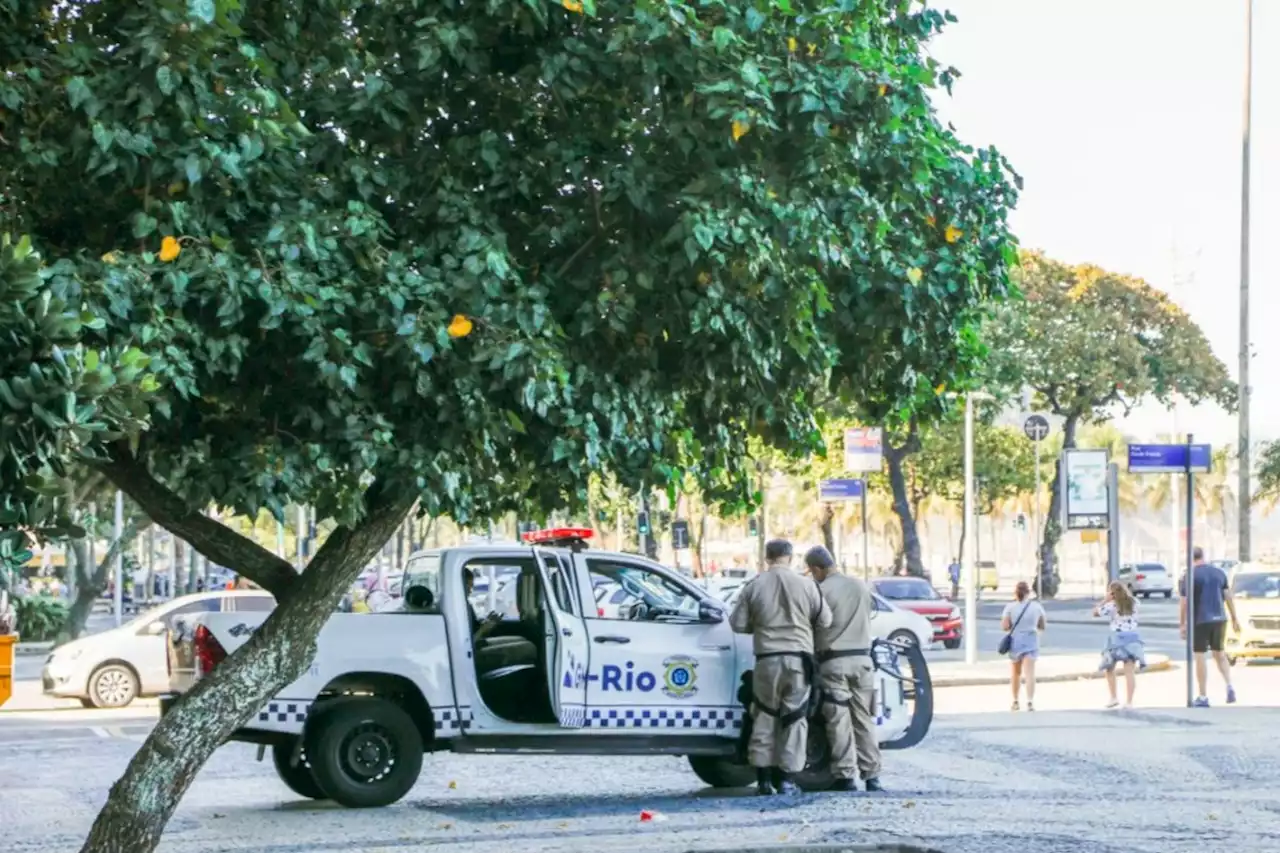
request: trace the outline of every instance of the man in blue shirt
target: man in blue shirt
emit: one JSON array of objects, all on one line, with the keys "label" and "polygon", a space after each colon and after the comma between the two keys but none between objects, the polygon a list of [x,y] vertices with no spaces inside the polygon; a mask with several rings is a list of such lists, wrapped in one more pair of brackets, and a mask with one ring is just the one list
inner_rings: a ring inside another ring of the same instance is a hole
[{"label": "man in blue shirt", "polygon": [[[1196,707],[1208,707],[1206,652],[1212,651],[1216,664],[1226,683],[1226,700],[1229,705],[1237,700],[1230,676],[1230,663],[1224,651],[1224,645],[1228,615],[1234,632],[1240,631],[1227,574],[1222,568],[1205,563],[1203,549],[1196,546],[1193,550],[1193,585],[1194,611],[1191,629],[1195,671],[1199,694],[1192,704]],[[1188,619],[1186,600],[1186,577],[1180,581],[1180,630],[1183,638],[1187,637]]]}]

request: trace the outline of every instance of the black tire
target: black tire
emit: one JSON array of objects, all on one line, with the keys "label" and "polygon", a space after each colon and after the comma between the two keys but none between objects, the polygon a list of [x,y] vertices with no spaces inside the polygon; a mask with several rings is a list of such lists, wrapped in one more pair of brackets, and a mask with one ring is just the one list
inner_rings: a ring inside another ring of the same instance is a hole
[{"label": "black tire", "polygon": [[919,744],[929,732],[934,714],[934,691],[925,655],[918,646],[911,646],[899,654],[906,657],[911,671],[902,674],[911,676],[916,682],[912,687],[914,704],[911,722],[901,736],[880,745],[882,750],[895,750],[911,748]]},{"label": "black tire", "polygon": [[1148,600],[1150,597],[1150,593],[1149,593],[1143,592],[1145,593],[1139,593],[1140,598],[1144,600]]},{"label": "black tire", "polygon": [[1172,596],[1172,591],[1164,591],[1163,595],[1165,599],[1170,599]]},{"label": "black tire", "polygon": [[397,802],[411,790],[420,775],[424,748],[422,737],[412,719],[400,706],[384,699],[353,697],[329,701],[308,723],[304,743],[315,781],[328,798],[348,808],[382,807]]},{"label": "black tire", "polygon": [[754,768],[725,757],[715,756],[689,756],[688,760],[691,768],[700,780],[711,787],[721,789],[750,787],[756,780],[756,772]]},{"label": "black tire", "polygon": [[282,782],[293,792],[304,798],[316,800],[326,799],[326,795],[315,780],[310,764],[306,760],[305,751],[300,754],[296,764],[292,763],[295,744],[295,740],[291,739],[287,742],[278,742],[272,746],[272,758],[275,769]]},{"label": "black tire", "polygon": [[961,644],[961,639],[951,639],[949,640],[943,640],[944,647],[949,650],[954,650],[959,648]]},{"label": "black tire", "polygon": [[830,755],[824,719],[820,716],[808,722],[807,749],[807,762],[805,770],[793,776],[793,780],[804,792],[821,792],[830,790],[836,780],[830,766]]},{"label": "black tire", "polygon": [[88,681],[88,700],[93,708],[123,708],[132,703],[139,693],[139,680],[137,675],[129,665],[118,663],[109,663],[101,666],[92,673]]}]

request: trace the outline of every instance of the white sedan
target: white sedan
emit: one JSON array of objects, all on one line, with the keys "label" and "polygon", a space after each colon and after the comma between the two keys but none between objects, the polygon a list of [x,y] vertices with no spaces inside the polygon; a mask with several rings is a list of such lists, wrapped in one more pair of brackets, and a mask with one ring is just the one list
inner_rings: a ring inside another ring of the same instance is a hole
[{"label": "white sedan", "polygon": [[[892,604],[874,592],[872,596],[875,608],[872,617],[872,630],[875,637],[894,641],[903,644],[919,645],[922,649],[934,649],[937,645],[933,640],[933,630],[929,620],[925,617]],[[739,586],[726,591],[723,599],[728,606],[732,607],[743,587]]]}]

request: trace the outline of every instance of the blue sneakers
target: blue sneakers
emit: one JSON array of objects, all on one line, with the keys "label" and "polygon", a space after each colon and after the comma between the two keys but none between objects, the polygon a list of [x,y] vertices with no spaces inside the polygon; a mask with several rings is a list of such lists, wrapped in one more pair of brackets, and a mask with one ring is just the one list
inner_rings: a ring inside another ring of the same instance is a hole
[{"label": "blue sneakers", "polygon": [[1193,707],[1200,708],[1207,708],[1211,706],[1207,697],[1201,696],[1193,700]]},{"label": "blue sneakers", "polygon": [[1227,704],[1232,704],[1236,703],[1237,699],[1235,691],[1233,686],[1228,685],[1226,699]]}]

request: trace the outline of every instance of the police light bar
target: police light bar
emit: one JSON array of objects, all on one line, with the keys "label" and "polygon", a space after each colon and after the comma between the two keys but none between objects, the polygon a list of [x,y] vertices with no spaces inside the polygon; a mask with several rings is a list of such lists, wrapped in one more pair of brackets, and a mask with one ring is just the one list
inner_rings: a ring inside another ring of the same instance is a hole
[{"label": "police light bar", "polygon": [[552,528],[527,532],[523,534],[524,541],[530,544],[557,545],[567,544],[568,545],[581,544],[594,536],[594,530],[587,528]]}]

